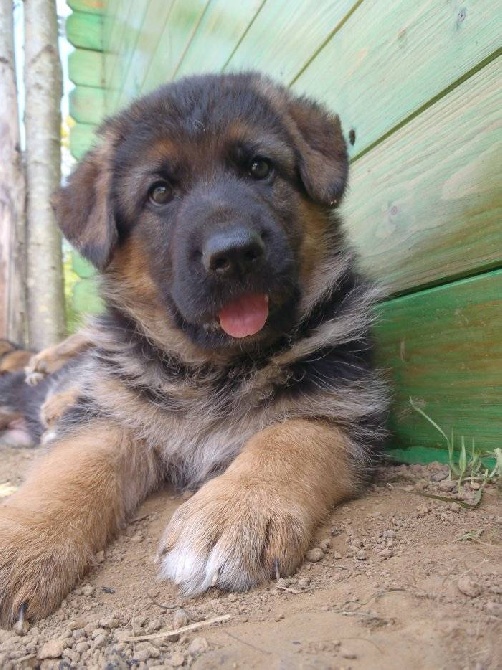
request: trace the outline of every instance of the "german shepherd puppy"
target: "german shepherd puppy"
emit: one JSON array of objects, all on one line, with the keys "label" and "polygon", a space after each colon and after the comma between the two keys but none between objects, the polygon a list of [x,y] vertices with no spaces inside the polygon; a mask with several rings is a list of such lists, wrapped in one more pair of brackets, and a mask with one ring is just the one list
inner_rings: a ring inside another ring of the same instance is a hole
[{"label": "german shepherd puppy", "polygon": [[0,338],[0,376],[1,376],[23,370],[34,354],[34,352],[25,349],[6,339]]},{"label": "german shepherd puppy", "polygon": [[54,437],[22,487],[0,509],[0,610],[3,623],[13,622],[21,611],[31,620],[51,613],[142,500],[164,481],[197,492],[176,511],[162,537],[159,550],[160,575],[177,583],[184,594],[199,594],[212,586],[243,591],[276,574],[289,575],[300,565],[316,528],[334,505],[360,492],[382,447],[387,401],[386,386],[372,366],[371,326],[377,290],[357,273],[335,210],[346,188],[348,159],[339,119],[308,99],[299,98],[257,73],[192,77],[161,87],[103,124],[98,145],[87,154],[56,199],[56,214],[65,237],[100,271],[106,311],[88,334],[93,343],[78,367],[78,398],[58,422]]}]

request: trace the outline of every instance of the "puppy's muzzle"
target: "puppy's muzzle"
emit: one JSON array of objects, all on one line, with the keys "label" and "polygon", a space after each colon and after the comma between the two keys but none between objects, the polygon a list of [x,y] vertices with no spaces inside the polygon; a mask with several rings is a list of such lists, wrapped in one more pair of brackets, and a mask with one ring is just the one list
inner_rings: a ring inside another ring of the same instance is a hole
[{"label": "puppy's muzzle", "polygon": [[262,235],[257,231],[244,225],[238,225],[213,233],[204,243],[202,251],[202,262],[207,272],[222,279],[231,279],[245,276],[259,270],[265,257],[265,245]]}]

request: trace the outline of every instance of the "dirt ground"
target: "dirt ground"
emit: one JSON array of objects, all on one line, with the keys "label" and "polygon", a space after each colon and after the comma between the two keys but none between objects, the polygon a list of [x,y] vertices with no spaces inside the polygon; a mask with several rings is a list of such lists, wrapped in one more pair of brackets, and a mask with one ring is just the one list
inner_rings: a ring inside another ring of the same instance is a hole
[{"label": "dirt ground", "polygon": [[[366,496],[337,509],[319,533],[307,560],[294,577],[278,580],[242,595],[213,591],[193,600],[182,599],[173,585],[156,581],[155,560],[156,544],[173,511],[183,501],[165,492],[148,499],[122,535],[96,559],[96,566],[51,617],[20,632],[0,630],[0,668],[74,668],[105,669],[152,668],[312,670],[379,670],[452,669],[493,670],[502,668],[502,516],[501,491],[491,486],[486,491],[478,508],[470,507],[477,492],[466,485],[458,502],[454,500],[457,488],[448,480],[446,467],[435,464],[427,466],[386,466]],[[18,486],[35,451],[0,448],[0,495],[5,496]]]}]

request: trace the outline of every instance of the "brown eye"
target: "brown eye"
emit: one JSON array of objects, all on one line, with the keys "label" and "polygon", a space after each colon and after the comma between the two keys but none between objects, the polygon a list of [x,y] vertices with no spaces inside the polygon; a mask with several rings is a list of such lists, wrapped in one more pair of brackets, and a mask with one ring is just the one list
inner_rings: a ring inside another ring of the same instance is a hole
[{"label": "brown eye", "polygon": [[155,205],[164,205],[171,201],[173,197],[173,192],[171,186],[165,181],[159,181],[152,185],[148,192],[149,201]]},{"label": "brown eye", "polygon": [[272,171],[272,167],[271,163],[268,159],[260,157],[254,157],[249,166],[249,173],[253,178],[258,180],[262,180],[268,177]]}]

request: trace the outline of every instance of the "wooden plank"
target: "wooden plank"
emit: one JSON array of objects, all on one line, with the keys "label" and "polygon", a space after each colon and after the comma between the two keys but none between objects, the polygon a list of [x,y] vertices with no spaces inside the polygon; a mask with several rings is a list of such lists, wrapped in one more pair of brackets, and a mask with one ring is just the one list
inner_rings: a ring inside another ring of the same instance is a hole
[{"label": "wooden plank", "polygon": [[394,436],[393,443],[400,448],[423,446],[445,448],[444,438],[410,405],[410,398],[449,434],[454,431],[457,447],[462,435],[469,447],[473,437],[480,450],[499,448],[502,425],[502,270],[500,270],[395,299],[382,306],[382,319],[377,329],[379,363],[388,370],[393,383],[394,403],[390,426]]},{"label": "wooden plank", "polygon": [[265,4],[263,0],[242,0],[238,3],[230,3],[226,0],[214,0],[209,5],[189,46],[177,70],[176,76],[181,77],[192,73],[213,72],[220,71],[232,54],[260,9]]},{"label": "wooden plank", "polygon": [[[160,41],[173,4],[173,0],[147,0],[148,4],[141,31],[136,42],[134,56],[128,71],[127,96],[133,97],[143,91],[142,84],[149,66],[152,55],[161,48]],[[105,75],[107,88],[110,92],[107,102],[107,112],[112,114],[117,108],[118,98],[124,82],[119,68],[113,68],[113,60],[119,52],[119,44],[115,44],[115,55],[107,55],[105,62]]]},{"label": "wooden plank", "polygon": [[78,86],[69,93],[69,108],[70,114],[75,121],[87,124],[100,124],[104,117],[104,97],[105,93],[103,89],[95,87]]},{"label": "wooden plank", "polygon": [[106,0],[67,0],[67,4],[73,11],[77,11],[90,13],[103,15],[105,11]]},{"label": "wooden plank", "polygon": [[78,123],[72,127],[70,131],[70,151],[72,156],[78,160],[80,160],[84,155],[93,145],[96,139],[95,132],[98,126],[80,123]]},{"label": "wooden plank", "polygon": [[429,285],[502,265],[502,94],[502,57],[494,61],[352,165],[350,188],[344,212],[351,240],[360,250],[365,268],[373,276],[385,282],[393,292],[402,292],[414,287]]},{"label": "wooden plank", "polygon": [[[137,45],[139,37],[142,33],[142,29],[149,3],[144,1],[141,5],[133,5],[134,9],[129,14],[127,21],[127,27],[122,39],[120,47],[120,66],[119,70],[116,96],[113,97],[111,103],[113,107],[120,107],[131,98],[138,94],[135,80],[134,82],[130,76],[130,71],[131,63],[136,59]],[[132,94],[128,95],[128,88],[132,89]]]},{"label": "wooden plank", "polygon": [[117,14],[119,10],[119,6],[124,3],[119,3],[119,0],[107,0],[104,14],[103,15],[103,47],[105,52],[109,52],[112,31],[116,23]]},{"label": "wooden plank", "polygon": [[[120,89],[116,84],[115,79],[121,76],[122,48],[122,44],[124,40],[124,36],[129,32],[127,27],[129,15],[137,5],[133,0],[124,0],[115,7],[117,8],[109,26],[109,19],[105,20],[106,39],[108,45],[105,54],[105,79],[108,90],[108,94],[106,102],[108,111],[113,110],[119,93]],[[141,4],[143,5],[146,0],[142,0]]]},{"label": "wooden plank", "polygon": [[[339,25],[354,5],[359,4],[356,0],[340,0],[336,2],[329,0],[310,0],[294,3],[276,0],[275,2],[267,2],[258,15],[225,68],[227,70],[255,69],[265,72],[285,83],[289,83],[319,47]],[[331,87],[336,83],[331,65],[330,69]]]},{"label": "wooden plank", "polygon": [[77,84],[94,87],[102,87],[104,83],[104,56],[103,52],[80,49],[76,49],[68,56],[68,70],[70,80]]},{"label": "wooden plank", "polygon": [[326,103],[340,114],[345,127],[356,131],[356,142],[351,151],[354,156],[360,153],[397,125],[497,50],[500,46],[500,22],[496,18],[502,10],[502,1],[471,0],[463,3],[450,1],[424,0],[418,3],[413,0],[365,0],[320,52],[294,83],[294,89],[300,93],[307,93]]},{"label": "wooden plank", "polygon": [[102,31],[103,17],[98,14],[94,14],[78,12],[74,12],[66,19],[66,35],[68,40],[73,46],[102,52],[103,48]]},{"label": "wooden plank", "polygon": [[172,79],[180,62],[203,15],[209,0],[174,0],[171,11],[160,38],[161,47],[152,52],[149,67],[145,77],[141,83],[141,92],[147,92],[159,85]]}]

